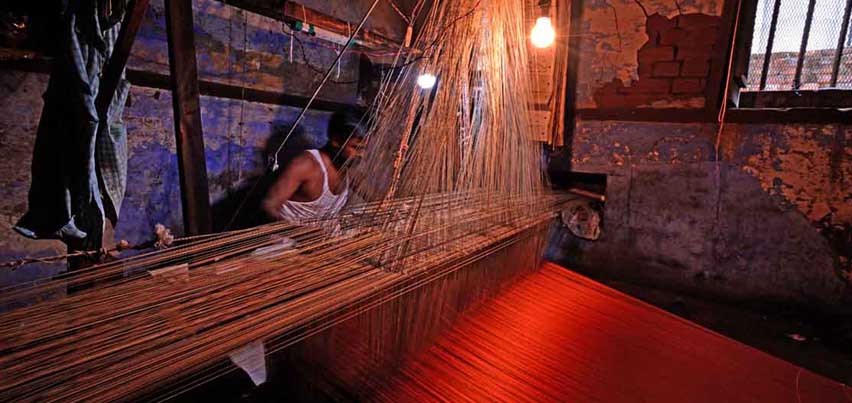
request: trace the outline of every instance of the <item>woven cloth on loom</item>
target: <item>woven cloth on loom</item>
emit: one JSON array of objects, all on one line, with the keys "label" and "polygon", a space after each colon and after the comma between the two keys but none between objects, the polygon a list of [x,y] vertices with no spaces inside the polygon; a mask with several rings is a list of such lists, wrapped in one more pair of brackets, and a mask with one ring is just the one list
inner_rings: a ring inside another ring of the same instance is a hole
[{"label": "woven cloth on loom", "polygon": [[406,363],[397,374],[373,392],[376,401],[469,401],[676,402],[785,402],[816,403],[852,401],[852,395],[847,386],[830,380],[698,326],[553,264],[545,264],[542,270],[525,278],[467,315],[432,347]]}]

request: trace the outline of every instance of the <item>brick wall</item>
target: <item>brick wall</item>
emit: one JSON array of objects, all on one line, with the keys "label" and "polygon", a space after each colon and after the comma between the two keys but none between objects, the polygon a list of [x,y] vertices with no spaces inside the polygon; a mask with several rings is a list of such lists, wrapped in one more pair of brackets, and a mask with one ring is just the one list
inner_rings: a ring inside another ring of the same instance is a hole
[{"label": "brick wall", "polygon": [[[594,93],[594,98],[599,108],[628,108],[648,106],[673,106],[682,105],[684,101],[691,101],[688,106],[693,107],[702,107],[706,85],[710,73],[711,59],[722,17],[696,13],[668,18],[656,13],[648,17],[646,23],[646,33],[649,40],[638,50],[638,78],[627,85],[619,79],[615,79],[601,87]],[[700,105],[694,104],[696,99],[700,101]]]}]

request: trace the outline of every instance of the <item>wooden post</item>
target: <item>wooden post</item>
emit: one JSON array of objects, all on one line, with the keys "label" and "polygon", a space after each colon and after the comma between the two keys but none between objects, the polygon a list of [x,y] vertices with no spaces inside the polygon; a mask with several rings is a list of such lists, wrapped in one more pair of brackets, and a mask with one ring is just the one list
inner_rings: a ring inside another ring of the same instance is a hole
[{"label": "wooden post", "polygon": [[192,0],[166,0],[166,17],[171,84],[182,202],[185,235],[197,235],[211,232],[212,227],[204,145],[200,111],[199,88],[195,51]]},{"label": "wooden post", "polygon": [[575,128],[575,122],[577,114],[577,93],[578,71],[579,67],[582,38],[582,14],[585,0],[572,0],[570,3],[570,18],[568,48],[568,65],[567,70],[564,114],[563,147],[568,151],[566,155],[568,156],[569,160],[572,153],[573,139]]}]

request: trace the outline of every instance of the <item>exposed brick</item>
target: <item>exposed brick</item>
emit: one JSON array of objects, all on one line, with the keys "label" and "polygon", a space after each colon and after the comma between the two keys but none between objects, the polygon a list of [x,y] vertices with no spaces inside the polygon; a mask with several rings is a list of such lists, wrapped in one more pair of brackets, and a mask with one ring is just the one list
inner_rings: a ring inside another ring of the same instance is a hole
[{"label": "exposed brick", "polygon": [[674,80],[672,84],[672,93],[677,94],[696,94],[704,92],[704,86],[702,80],[696,79],[680,78]]},{"label": "exposed brick", "polygon": [[619,93],[626,94],[665,94],[670,92],[671,86],[671,80],[667,79],[648,78],[644,78],[633,82],[630,85],[619,89]]},{"label": "exposed brick", "polygon": [[674,29],[667,30],[660,33],[659,41],[659,45],[664,46],[675,46],[680,45],[686,43],[689,35],[689,32],[683,29],[677,28],[672,28]]},{"label": "exposed brick", "polygon": [[677,26],[688,29],[693,29],[705,27],[716,27],[720,26],[721,18],[720,16],[716,16],[699,13],[690,13],[677,16],[675,19]]},{"label": "exposed brick", "polygon": [[684,46],[682,45],[677,48],[676,56],[677,60],[692,61],[708,61],[712,58],[714,50],[712,46],[706,45],[694,45]]},{"label": "exposed brick", "polygon": [[662,32],[666,31],[676,26],[676,22],[674,19],[670,19],[663,16],[658,13],[655,13],[647,17],[646,22],[646,32],[649,36],[653,38],[651,34],[658,34]]},{"label": "exposed brick", "polygon": [[688,60],[683,63],[680,73],[681,77],[695,77],[700,78],[708,76],[710,71],[710,63],[702,60]]},{"label": "exposed brick", "polygon": [[637,56],[640,63],[647,62],[653,63],[659,61],[670,61],[674,59],[675,48],[670,46],[661,47],[650,45],[646,43],[643,47],[639,49]]},{"label": "exposed brick", "polygon": [[660,39],[660,33],[654,32],[648,32],[647,35],[649,38],[646,44],[655,45],[655,46],[659,45]]},{"label": "exposed brick", "polygon": [[645,78],[651,78],[653,75],[653,70],[654,64],[652,63],[639,63],[638,68],[638,75],[640,79]]},{"label": "exposed brick", "polygon": [[680,62],[675,61],[673,62],[658,62],[653,65],[653,77],[678,77],[680,74]]},{"label": "exposed brick", "polygon": [[684,44],[688,44],[691,46],[710,45],[714,45],[718,38],[718,31],[714,29],[707,28],[702,30],[690,31],[686,39],[680,43]]}]

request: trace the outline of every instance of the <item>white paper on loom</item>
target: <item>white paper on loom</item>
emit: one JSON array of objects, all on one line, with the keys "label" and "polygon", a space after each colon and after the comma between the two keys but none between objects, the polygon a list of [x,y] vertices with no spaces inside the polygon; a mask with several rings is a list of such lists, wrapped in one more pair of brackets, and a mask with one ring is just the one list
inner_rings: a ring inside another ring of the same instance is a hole
[{"label": "white paper on loom", "polygon": [[296,247],[296,242],[294,239],[287,237],[282,237],[280,241],[271,245],[264,247],[257,248],[252,254],[252,256],[262,256],[291,249]]},{"label": "white paper on loom", "polygon": [[[270,255],[275,253],[279,253],[279,257],[283,255],[287,250],[291,250],[291,253],[296,253],[295,249],[297,242],[291,238],[287,237],[282,237],[279,241],[271,245],[255,249],[250,256],[260,257]],[[238,270],[239,266],[232,265],[218,268],[216,270],[216,274],[222,275],[228,273]]]},{"label": "white paper on loom", "polygon": [[[230,353],[229,357],[234,364],[246,372],[256,386],[257,386],[267,381],[267,375],[264,343],[259,340],[248,344]],[[280,241],[268,246],[256,249],[251,256],[262,256],[291,249],[296,246],[295,240],[285,237]]]},{"label": "white paper on loom", "polygon": [[234,364],[246,372],[256,386],[257,386],[267,381],[267,374],[265,356],[265,348],[263,342],[259,340],[248,344],[230,353],[229,357]]}]

